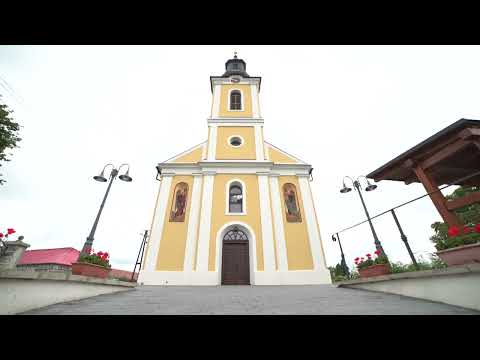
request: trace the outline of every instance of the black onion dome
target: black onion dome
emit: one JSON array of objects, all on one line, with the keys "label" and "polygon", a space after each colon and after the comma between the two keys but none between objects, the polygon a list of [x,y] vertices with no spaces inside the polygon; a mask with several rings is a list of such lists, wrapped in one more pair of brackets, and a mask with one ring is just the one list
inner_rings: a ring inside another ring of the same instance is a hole
[{"label": "black onion dome", "polygon": [[238,59],[236,54],[235,52],[234,58],[229,60],[225,63],[226,71],[222,76],[223,77],[228,77],[232,75],[240,75],[243,77],[249,77],[249,76],[246,72],[246,64],[244,60],[242,59]]}]

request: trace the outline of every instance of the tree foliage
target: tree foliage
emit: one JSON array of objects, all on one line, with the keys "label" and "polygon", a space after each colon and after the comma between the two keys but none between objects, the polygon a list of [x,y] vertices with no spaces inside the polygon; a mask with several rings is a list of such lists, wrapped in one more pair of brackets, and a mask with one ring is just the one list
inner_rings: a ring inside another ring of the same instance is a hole
[{"label": "tree foliage", "polygon": [[[9,149],[12,149],[19,146],[16,144],[22,139],[18,136],[18,132],[20,128],[19,124],[13,121],[11,117],[12,110],[9,110],[8,106],[2,103],[0,98],[0,161],[11,161],[6,157],[12,154],[5,152]],[[2,179],[0,173],[0,185],[7,181]],[[0,162],[0,167],[2,166]]]}]

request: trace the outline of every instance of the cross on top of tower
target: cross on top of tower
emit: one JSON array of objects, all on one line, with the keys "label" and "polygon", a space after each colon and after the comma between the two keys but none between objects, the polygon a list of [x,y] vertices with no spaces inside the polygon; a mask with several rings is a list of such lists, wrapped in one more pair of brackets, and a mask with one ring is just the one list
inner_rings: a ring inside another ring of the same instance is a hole
[{"label": "cross on top of tower", "polygon": [[237,51],[234,51],[234,58],[237,59]]}]

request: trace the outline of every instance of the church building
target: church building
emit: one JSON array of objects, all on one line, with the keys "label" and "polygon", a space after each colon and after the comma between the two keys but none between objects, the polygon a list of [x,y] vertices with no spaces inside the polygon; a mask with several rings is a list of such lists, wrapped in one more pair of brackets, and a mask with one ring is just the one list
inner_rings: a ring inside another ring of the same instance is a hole
[{"label": "church building", "polygon": [[261,285],[320,284],[331,283],[330,274],[327,267],[309,181],[312,166],[269,143],[264,140],[264,122],[260,110],[261,77],[249,76],[246,71],[246,62],[236,56],[226,62],[226,70],[223,76],[210,76],[212,96],[211,115],[207,120],[208,140],[156,166],[160,183],[144,258],[137,282],[146,285],[227,285],[232,284]]}]

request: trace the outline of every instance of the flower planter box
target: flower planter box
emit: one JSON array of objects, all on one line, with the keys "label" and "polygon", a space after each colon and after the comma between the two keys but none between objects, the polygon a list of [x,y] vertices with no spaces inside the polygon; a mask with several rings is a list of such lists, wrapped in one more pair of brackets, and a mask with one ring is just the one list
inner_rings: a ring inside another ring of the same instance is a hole
[{"label": "flower planter box", "polygon": [[101,266],[88,263],[81,263],[75,262],[77,263],[72,263],[72,274],[75,275],[79,275],[95,277],[102,278],[107,278],[111,270],[112,269]]},{"label": "flower planter box", "polygon": [[478,243],[460,246],[453,248],[440,251],[436,253],[448,266],[461,265],[471,263],[480,263],[480,242]]},{"label": "flower planter box", "polygon": [[359,269],[359,274],[361,278],[371,277],[389,274],[391,273],[391,270],[389,264],[378,264],[363,269]]}]

